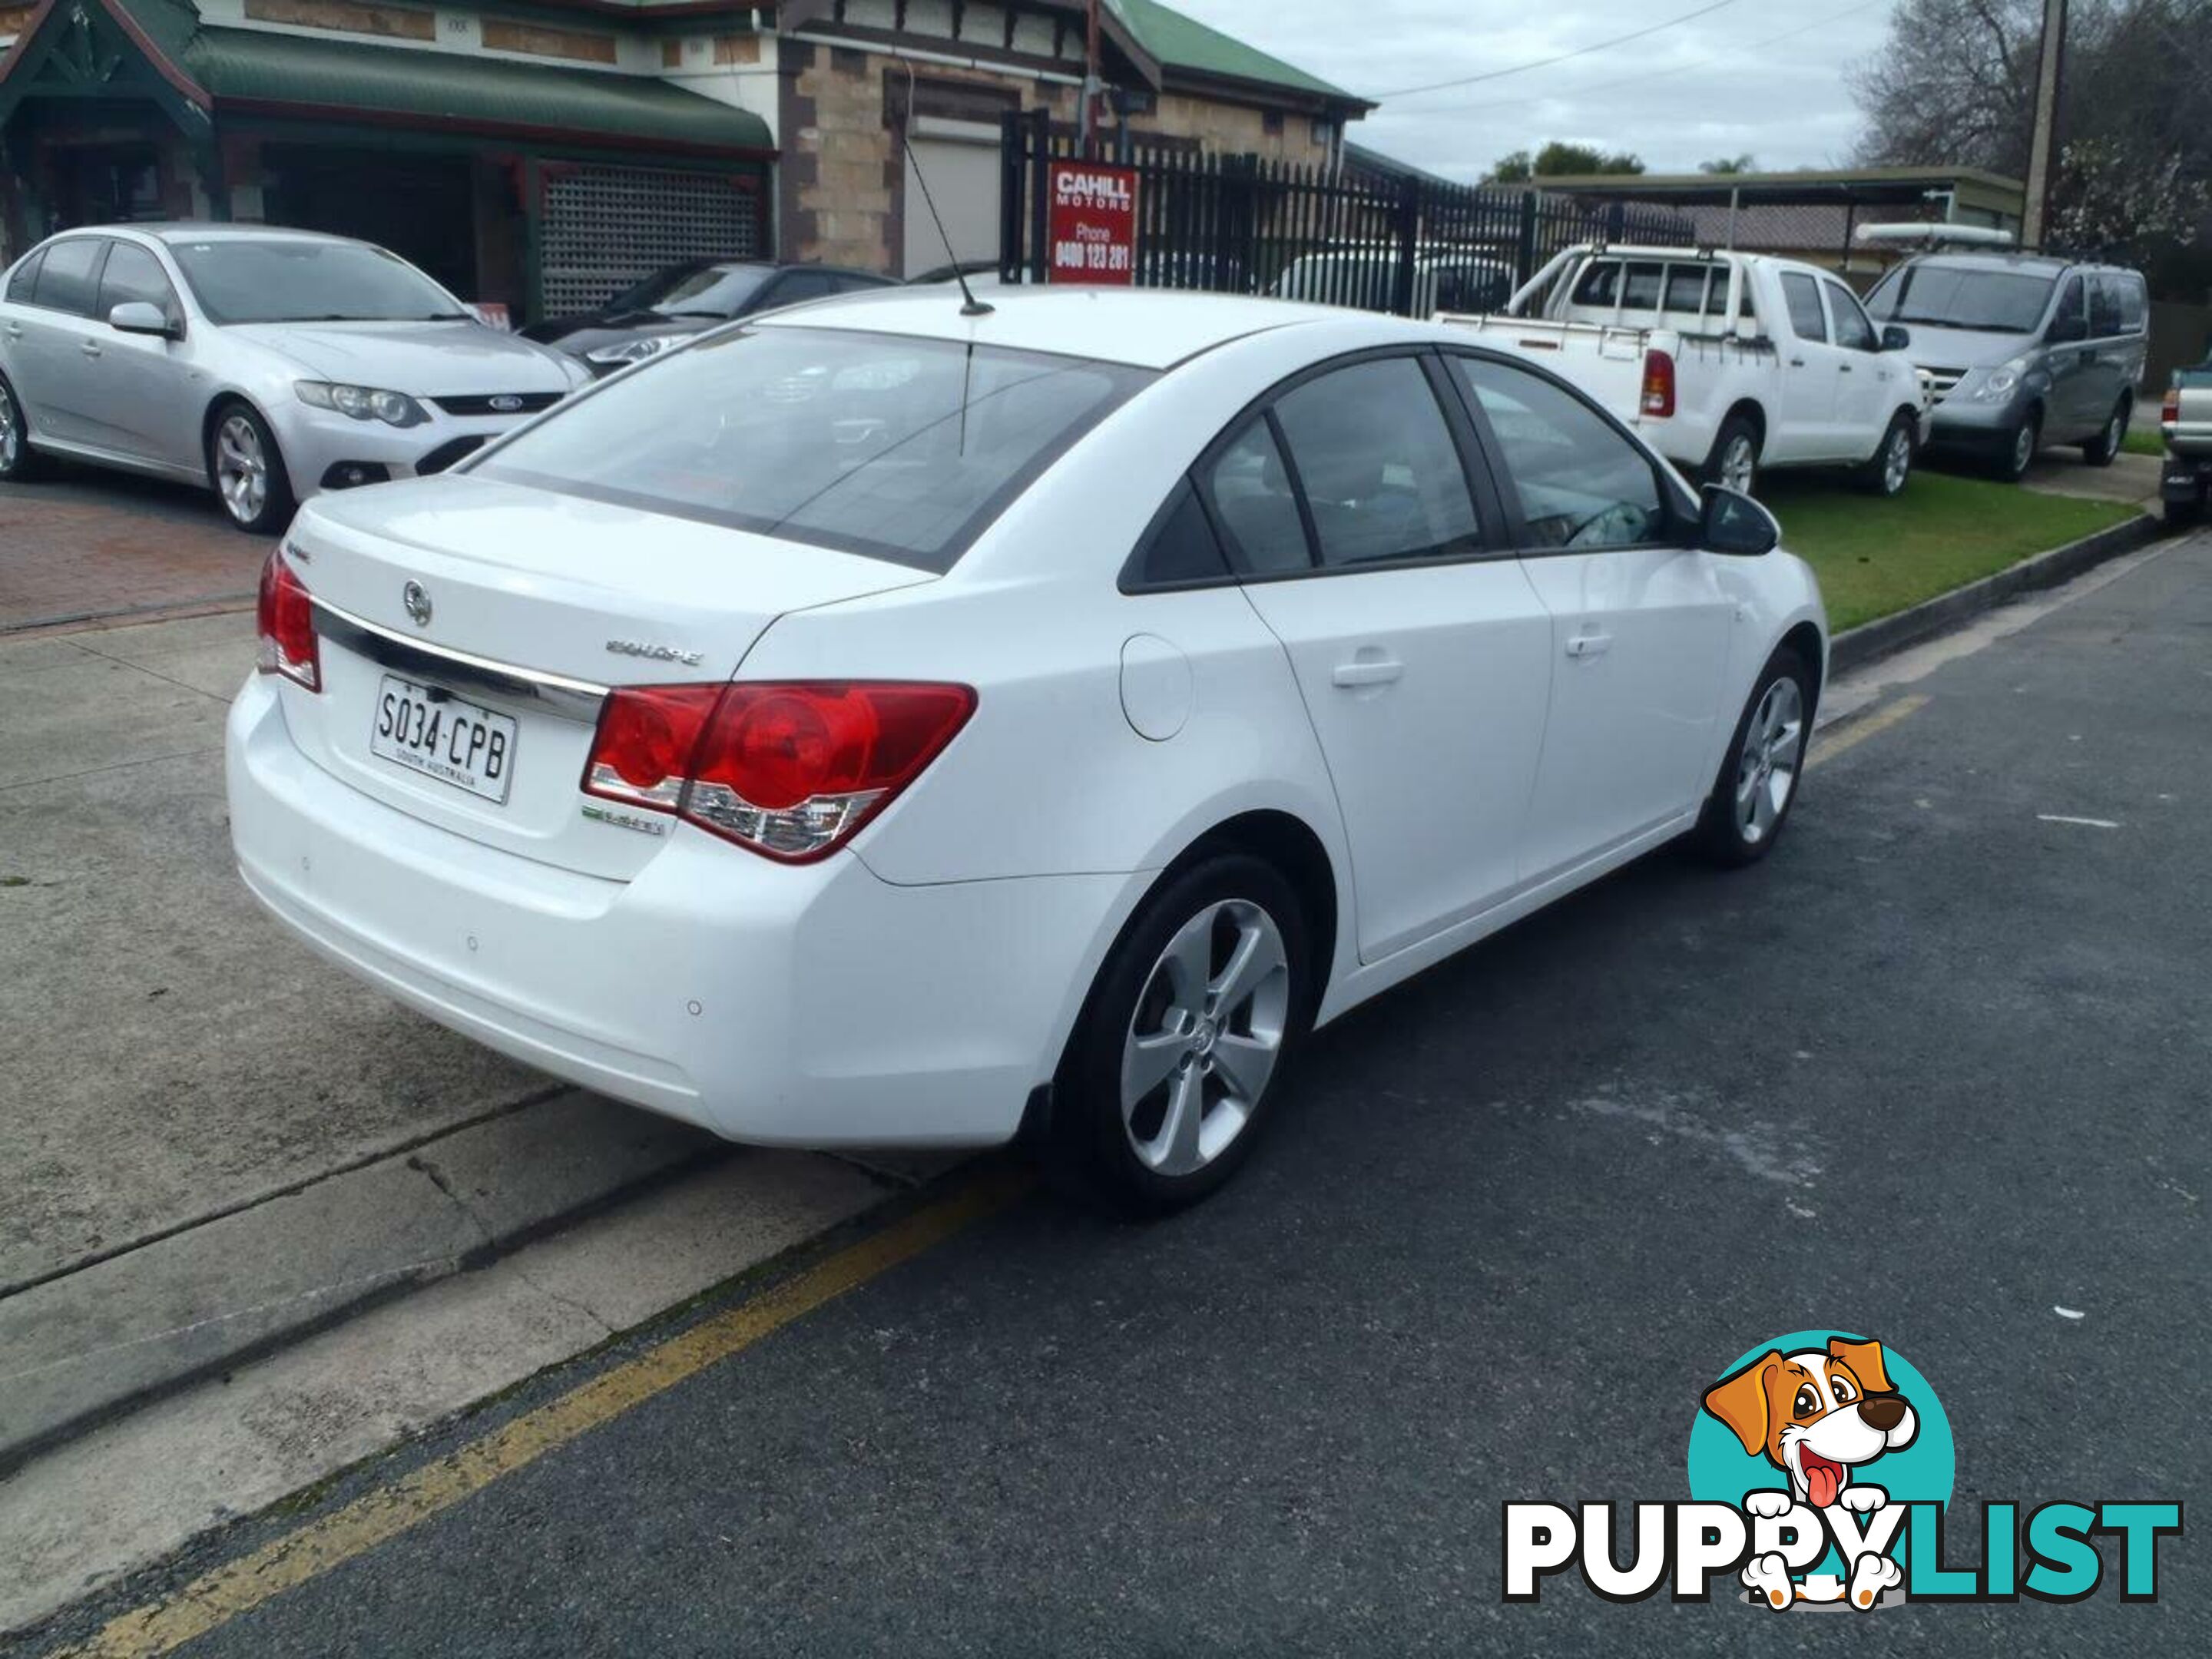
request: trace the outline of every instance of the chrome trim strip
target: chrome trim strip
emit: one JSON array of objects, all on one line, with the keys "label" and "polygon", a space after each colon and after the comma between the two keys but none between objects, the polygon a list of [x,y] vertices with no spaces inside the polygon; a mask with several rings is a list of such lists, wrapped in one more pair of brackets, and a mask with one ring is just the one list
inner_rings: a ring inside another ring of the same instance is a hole
[{"label": "chrome trim strip", "polygon": [[601,684],[516,666],[410,639],[341,610],[319,597],[311,599],[319,634],[379,665],[459,691],[547,713],[586,725],[594,725],[611,688]]}]

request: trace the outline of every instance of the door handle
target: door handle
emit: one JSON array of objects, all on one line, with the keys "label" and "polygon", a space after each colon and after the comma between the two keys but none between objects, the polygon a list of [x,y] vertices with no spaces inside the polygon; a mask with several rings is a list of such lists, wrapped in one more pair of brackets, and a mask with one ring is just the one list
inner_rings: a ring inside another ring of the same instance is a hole
[{"label": "door handle", "polygon": [[1791,367],[1802,368],[1806,364],[1806,360],[1801,357],[1794,357],[1789,361]]},{"label": "door handle", "polygon": [[1384,685],[1396,682],[1404,674],[1403,664],[1395,660],[1359,660],[1339,665],[1333,672],[1332,683],[1340,689],[1356,689]]},{"label": "door handle", "polygon": [[1839,373],[1845,374],[1850,374],[1855,372],[1854,366],[1848,363],[1839,364]]},{"label": "door handle", "polygon": [[6,332],[10,338],[21,338],[24,331],[21,325],[10,321],[6,326]]},{"label": "door handle", "polygon": [[1604,654],[1613,642],[1612,635],[1599,633],[1579,635],[1568,641],[1565,649],[1567,656],[1576,659],[1584,659]]},{"label": "door handle", "polygon": [[101,355],[101,348],[96,343],[89,340],[80,343],[80,352],[88,358],[99,358]]}]

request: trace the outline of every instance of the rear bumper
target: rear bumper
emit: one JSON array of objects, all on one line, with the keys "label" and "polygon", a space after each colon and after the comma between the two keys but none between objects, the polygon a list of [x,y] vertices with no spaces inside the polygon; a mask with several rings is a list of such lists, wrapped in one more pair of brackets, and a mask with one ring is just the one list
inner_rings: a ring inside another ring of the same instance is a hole
[{"label": "rear bumper", "polygon": [[2202,499],[2212,487],[2212,447],[2200,453],[2178,453],[2170,449],[2166,456],[2161,476],[2161,496],[2167,501],[2188,502]]},{"label": "rear bumper", "polygon": [[1073,975],[1088,975],[1120,915],[1132,878],[1091,875],[902,888],[882,881],[850,853],[811,866],[782,867],[680,826],[635,880],[610,882],[488,848],[380,803],[317,768],[293,744],[273,682],[255,677],[234,704],[226,744],[233,844],[246,884],[279,921],[329,960],[431,1018],[556,1076],[739,1140],[770,1145],[975,1146],[1010,1139],[1030,1094],[1056,1066]]}]

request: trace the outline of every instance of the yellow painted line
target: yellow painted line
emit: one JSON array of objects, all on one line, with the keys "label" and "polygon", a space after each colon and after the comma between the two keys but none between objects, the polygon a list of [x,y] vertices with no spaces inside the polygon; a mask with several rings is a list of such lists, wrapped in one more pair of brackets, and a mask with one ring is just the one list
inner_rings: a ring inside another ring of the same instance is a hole
[{"label": "yellow painted line", "polygon": [[85,1643],[59,1653],[108,1659],[164,1654],[393,1539],[580,1436],[622,1415],[845,1293],[921,1254],[973,1223],[1006,1206],[1031,1188],[1034,1180],[1024,1170],[998,1170],[835,1255],[751,1300],[721,1313],[447,1455],[189,1583],[175,1593],[118,1616]]},{"label": "yellow painted line", "polygon": [[1930,699],[1924,695],[1906,696],[1872,714],[1847,723],[1841,733],[1832,737],[1815,736],[1814,750],[1806,762],[1808,770],[1899,724],[1928,705]]}]

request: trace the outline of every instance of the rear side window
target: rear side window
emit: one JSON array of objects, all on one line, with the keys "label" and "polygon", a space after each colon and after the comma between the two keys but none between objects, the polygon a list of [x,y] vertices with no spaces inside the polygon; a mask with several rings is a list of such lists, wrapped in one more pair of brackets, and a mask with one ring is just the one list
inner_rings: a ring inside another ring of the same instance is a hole
[{"label": "rear side window", "polygon": [[1311,569],[1313,562],[1297,495],[1276,438],[1272,416],[1255,420],[1204,470],[1200,483],[1228,542],[1228,550],[1239,573],[1260,575],[1288,574]]},{"label": "rear side window", "polygon": [[647,512],[701,520],[944,572],[981,532],[1095,424],[1156,375],[1143,370],[1058,356],[855,331],[766,326],[715,335],[566,404],[481,463],[483,475]]},{"label": "rear side window", "polygon": [[2138,334],[2148,331],[2148,305],[2146,283],[2140,275],[2126,273],[2117,277],[2121,328],[2122,333]]},{"label": "rear side window", "polygon": [[1575,290],[1571,302],[1576,305],[1611,307],[1615,304],[1619,291],[1620,267],[1617,261],[1594,261],[1586,269]]},{"label": "rear side window", "polygon": [[1300,385],[1279,399],[1274,412],[1310,509],[1322,566],[1344,568],[1397,560],[1443,556],[1478,550],[1483,543],[1469,484],[1452,434],[1418,361],[1397,356],[1352,364]]},{"label": "rear side window", "polygon": [[1669,266],[1664,309],[1670,313],[1697,313],[1704,310],[1708,278],[1711,273],[1707,268],[1687,266]]},{"label": "rear side window", "polygon": [[1222,580],[1230,574],[1226,557],[1191,483],[1182,479],[1156,521],[1150,536],[1133,563],[1128,580],[1130,586],[1162,586]]},{"label": "rear side window", "polygon": [[1799,338],[1814,342],[1825,342],[1829,339],[1818,285],[1812,276],[1799,273],[1784,273],[1781,282],[1794,332]]},{"label": "rear side window", "polygon": [[30,304],[44,257],[44,250],[33,253],[19,264],[10,276],[5,295],[8,303]]},{"label": "rear side window", "polygon": [[1648,457],[1593,408],[1551,381],[1514,365],[1454,355],[1450,362],[1487,421],[1522,507],[1529,548],[1549,550],[1594,550],[1643,545],[1663,539],[1669,518],[1656,470]]},{"label": "rear side window", "polygon": [[1655,263],[1639,263],[1627,265],[1623,305],[1625,309],[1634,311],[1656,311],[1660,307],[1665,267]]},{"label": "rear side window", "polygon": [[2111,276],[2098,274],[2090,277],[2089,311],[2089,328],[2093,337],[2109,337],[2122,333],[2118,281]]},{"label": "rear side window", "polygon": [[96,270],[105,244],[100,239],[87,237],[56,242],[48,246],[36,286],[33,303],[41,307],[82,315],[91,315],[96,295]]}]

